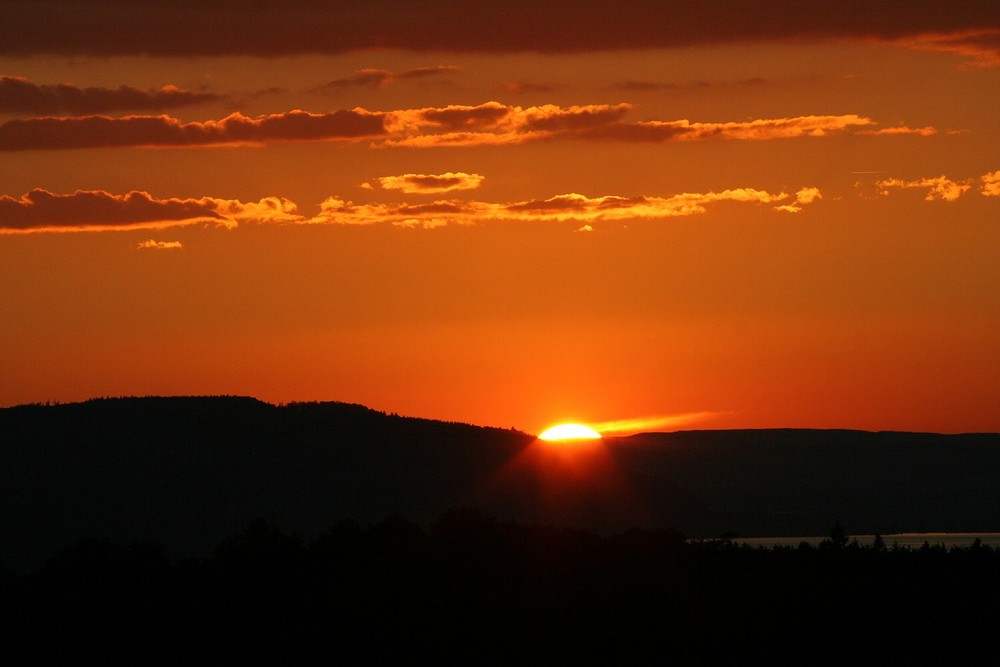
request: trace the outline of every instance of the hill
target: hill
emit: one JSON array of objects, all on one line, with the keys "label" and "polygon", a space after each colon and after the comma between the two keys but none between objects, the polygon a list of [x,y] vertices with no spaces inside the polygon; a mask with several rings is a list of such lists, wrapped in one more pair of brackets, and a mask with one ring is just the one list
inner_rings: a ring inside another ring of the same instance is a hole
[{"label": "hill", "polygon": [[649,434],[607,439],[599,449],[570,456],[542,448],[529,433],[390,415],[345,403],[299,403],[277,406],[244,397],[104,398],[75,404],[19,406],[0,410],[0,557],[9,568],[33,569],[58,549],[82,537],[103,536],[119,542],[148,541],[163,543],[172,557],[201,556],[258,517],[309,537],[346,517],[370,524],[396,512],[416,522],[428,523],[450,507],[476,505],[503,518],[615,531],[638,525],[654,528],[673,526],[691,536],[716,536],[726,530],[746,535],[825,534],[837,519],[853,532],[999,530],[1000,519],[1000,436],[993,434],[952,435],[796,430],[706,431]]},{"label": "hill", "polygon": [[691,534],[716,535],[725,530],[747,535],[824,535],[836,520],[858,534],[909,532],[992,532],[1000,529],[1000,434],[941,434],[836,430],[772,429],[766,430],[694,431],[637,435],[608,442],[618,463],[652,506],[658,507],[660,518]]},{"label": "hill", "polygon": [[97,535],[121,542],[145,540],[163,543],[174,557],[209,553],[225,535],[235,533],[257,517],[289,529],[309,535],[347,517],[370,523],[398,511],[417,521],[431,520],[451,505],[469,501],[475,485],[533,438],[520,432],[388,415],[357,405],[338,403],[301,403],[277,406],[242,397],[103,398],[75,404],[17,407],[0,410],[0,556],[10,567],[31,567],[75,539]]}]

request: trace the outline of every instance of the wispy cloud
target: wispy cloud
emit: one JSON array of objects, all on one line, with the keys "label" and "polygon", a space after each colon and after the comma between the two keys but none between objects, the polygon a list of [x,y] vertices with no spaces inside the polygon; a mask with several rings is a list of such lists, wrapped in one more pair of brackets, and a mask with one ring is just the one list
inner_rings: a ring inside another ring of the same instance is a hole
[{"label": "wispy cloud", "polygon": [[0,196],[0,233],[56,232],[61,231],[104,231],[128,229],[163,228],[205,222],[231,228],[243,223],[362,225],[383,224],[406,228],[434,228],[450,225],[471,225],[495,222],[570,222],[580,231],[593,231],[593,223],[626,220],[654,220],[703,214],[711,205],[726,202],[772,206],[775,210],[796,212],[821,197],[817,188],[801,188],[795,195],[748,188],[736,188],[714,192],[677,194],[665,197],[615,196],[590,197],[573,193],[542,199],[508,202],[465,201],[453,199],[418,204],[372,203],[355,204],[339,197],[330,197],[321,203],[317,214],[310,216],[300,213],[295,203],[281,197],[267,197],[255,202],[215,198],[157,198],[141,190],[118,195],[102,191],[80,191],[65,195],[37,189],[20,197]]},{"label": "wispy cloud", "polygon": [[143,90],[127,86],[115,88],[89,87],[83,88],[69,84],[35,84],[26,78],[13,76],[0,76],[0,113],[23,114],[56,114],[77,115],[98,114],[117,111],[145,111],[170,109],[218,100],[221,96],[209,93],[189,91],[170,85],[157,89]]},{"label": "wispy cloud", "polygon": [[462,172],[447,172],[443,174],[415,174],[411,173],[402,175],[381,177],[377,179],[383,189],[398,190],[406,194],[438,194],[451,191],[475,189],[481,185],[485,177],[479,174],[470,174]]},{"label": "wispy cloud", "polygon": [[1000,67],[1000,28],[994,23],[993,27],[963,30],[952,32],[934,32],[909,35],[891,41],[898,45],[917,50],[948,53],[964,57],[968,66],[980,68]]},{"label": "wispy cloud", "polygon": [[980,191],[983,196],[996,196],[1000,197],[1000,170],[983,175],[981,178],[983,184]]},{"label": "wispy cloud", "polygon": [[790,213],[797,213],[801,212],[803,206],[810,204],[823,197],[819,189],[815,187],[809,187],[803,188],[796,192],[795,201],[788,204],[783,204],[775,207],[775,210]]},{"label": "wispy cloud", "polygon": [[853,114],[820,116],[815,115],[783,118],[756,119],[745,121],[715,122],[692,122],[688,120],[664,121],[644,121],[633,123],[610,124],[588,131],[589,138],[614,139],[625,141],[698,141],[714,139],[759,141],[800,137],[821,137],[830,134],[875,124],[872,119]]},{"label": "wispy cloud", "polygon": [[0,233],[50,232],[63,231],[100,231],[125,229],[161,228],[205,222],[232,228],[240,222],[288,222],[301,220],[292,202],[275,196],[252,202],[204,197],[199,199],[157,198],[143,191],[134,191],[121,195],[100,191],[77,191],[71,194],[57,194],[41,189],[36,189],[18,198],[0,195]]},{"label": "wispy cloud", "polygon": [[316,91],[357,88],[377,88],[397,80],[405,80],[422,79],[460,71],[461,67],[450,65],[439,65],[414,68],[398,72],[376,68],[363,68],[356,71],[352,76],[334,80],[315,89]]},{"label": "wispy cloud", "polygon": [[596,222],[632,219],[662,219],[706,213],[707,207],[720,202],[736,202],[758,204],[776,204],[778,210],[787,211],[787,205],[794,205],[796,213],[804,205],[819,198],[819,190],[805,187],[794,197],[785,193],[775,193],[749,188],[739,188],[707,193],[684,193],[666,197],[624,197],[618,196],[588,197],[575,193],[559,195],[546,199],[504,203],[455,200],[440,200],[426,204],[390,204],[380,203],[358,204],[336,197],[329,198],[322,203],[319,214],[309,219],[310,223],[357,225],[388,224],[404,227],[439,227],[451,224],[465,225],[499,221],[536,222],[570,222],[587,226]]},{"label": "wispy cloud", "polygon": [[892,188],[913,189],[926,189],[927,193],[925,197],[927,201],[941,200],[950,202],[955,201],[971,188],[971,184],[954,181],[942,175],[937,177],[908,180],[894,178],[879,180],[876,184],[880,194],[887,195]]},{"label": "wispy cloud", "polygon": [[454,105],[394,111],[387,114],[387,126],[391,136],[380,145],[413,147],[458,146],[515,144],[551,138],[561,134],[574,133],[619,121],[630,108],[629,104],[560,106],[550,105],[526,107],[505,105],[495,100],[478,105]]},{"label": "wispy cloud", "polygon": [[359,109],[319,114],[297,110],[251,118],[237,112],[219,120],[184,122],[166,115],[152,116],[128,116],[116,118],[101,115],[77,117],[50,117],[10,120],[0,126],[0,151],[110,147],[185,147],[242,144],[260,144],[268,142],[349,140],[374,137],[384,134],[383,115]]},{"label": "wispy cloud", "polygon": [[136,249],[145,250],[170,250],[183,248],[182,242],[176,241],[158,241],[151,239],[141,242],[136,245]]},{"label": "wispy cloud", "polygon": [[166,115],[133,115],[116,118],[103,115],[14,119],[0,125],[0,151],[110,147],[197,147],[219,145],[258,145],[271,142],[372,140],[374,146],[420,148],[455,146],[512,145],[534,142],[573,139],[591,141],[666,142],[721,140],[762,141],[803,137],[820,137],[836,133],[933,134],[933,128],[892,127],[880,130],[873,119],[855,114],[818,115],[719,122],[693,122],[689,120],[648,120],[633,122],[624,118],[632,108],[628,103],[560,106],[551,104],[525,107],[492,101],[477,105],[455,105],[386,111],[371,111],[361,108],[320,113],[295,110],[251,118],[237,112],[219,120],[185,122]]},{"label": "wispy cloud", "polygon": [[[817,115],[721,122],[693,122],[689,120],[655,120],[628,122],[624,116],[633,108],[628,104],[567,106],[547,105],[527,107],[505,105],[492,101],[474,106],[452,105],[447,107],[415,109],[386,112],[388,136],[377,145],[416,148],[518,144],[559,139],[636,142],[666,142],[720,140],[747,140],[760,141],[801,137],[821,137],[833,133],[856,132],[859,128],[871,129],[877,125],[873,119],[854,114],[836,115]],[[917,131],[904,127],[890,128],[897,133],[929,134],[927,127]]]},{"label": "wispy cloud", "polygon": [[[97,190],[58,194],[37,188],[20,197],[0,196],[0,233],[158,229],[205,222],[232,229],[242,223],[358,225],[390,225],[398,227],[431,229],[451,225],[480,225],[495,222],[544,223],[548,222],[571,223],[581,232],[592,232],[596,223],[632,220],[659,220],[704,214],[710,207],[724,202],[771,207],[775,212],[797,214],[824,197],[818,187],[801,187],[793,194],[749,188],[736,188],[698,193],[685,192],[668,196],[606,196],[590,197],[573,192],[547,198],[508,202],[447,199],[418,204],[377,202],[357,203],[333,195],[322,202],[314,216],[301,213],[295,203],[280,197],[267,197],[255,202],[209,197],[195,198],[157,198],[143,190],[119,195]],[[887,195],[894,189],[926,189],[925,200],[954,202],[979,183],[982,196],[1000,197],[1000,170],[960,182],[943,176],[910,180],[890,178],[875,182],[880,194]],[[448,172],[440,175],[408,174],[378,179],[382,187],[418,195],[455,189],[472,189],[484,180],[482,175]],[[167,248],[147,242],[141,248]]]},{"label": "wispy cloud", "polygon": [[937,129],[933,127],[929,126],[913,128],[902,126],[892,127],[858,131],[857,134],[864,135],[906,135],[929,136],[937,134]]}]

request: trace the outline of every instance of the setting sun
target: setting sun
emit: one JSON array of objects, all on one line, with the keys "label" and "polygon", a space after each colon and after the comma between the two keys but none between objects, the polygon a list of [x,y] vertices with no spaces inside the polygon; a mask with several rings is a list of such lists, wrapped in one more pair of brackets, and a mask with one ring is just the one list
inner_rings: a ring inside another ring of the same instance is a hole
[{"label": "setting sun", "polygon": [[551,441],[562,440],[582,440],[601,439],[601,434],[593,429],[584,425],[572,423],[565,423],[551,427],[538,436],[541,440]]}]

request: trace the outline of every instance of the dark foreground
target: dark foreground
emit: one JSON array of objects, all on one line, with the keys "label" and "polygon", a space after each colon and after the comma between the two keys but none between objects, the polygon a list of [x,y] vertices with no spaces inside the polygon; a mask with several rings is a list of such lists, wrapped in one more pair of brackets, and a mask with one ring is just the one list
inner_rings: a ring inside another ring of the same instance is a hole
[{"label": "dark foreground", "polygon": [[138,541],[162,543],[171,558],[206,558],[224,536],[236,533],[256,517],[311,539],[345,516],[370,525],[395,512],[426,526],[450,507],[471,506],[525,524],[576,526],[608,535],[639,525],[650,529],[674,527],[690,536],[751,535],[823,535],[837,520],[857,533],[948,532],[998,532],[1000,523],[1000,434],[951,435],[818,430],[691,431],[606,438],[596,450],[563,458],[520,431],[401,417],[343,403],[307,403],[276,406],[240,396],[96,399],[85,403],[0,409],[0,559],[17,572],[31,572],[60,547],[95,534],[126,544]]},{"label": "dark foreground", "polygon": [[87,539],[58,552],[35,574],[17,575],[5,569],[0,577],[5,654],[26,648],[35,663],[49,659],[78,662],[89,655],[111,664],[237,663],[247,660],[275,664],[362,664],[404,661],[434,664],[516,664],[729,662],[752,664],[855,664],[937,657],[952,665],[991,643],[1000,613],[1000,551],[977,545],[964,549],[861,547],[836,534],[818,547],[754,549],[724,541],[688,542],[674,530],[633,530],[602,537],[595,532],[505,523],[473,509],[450,510],[425,530],[396,516],[369,527],[342,521],[309,543],[260,520],[222,542],[211,557],[171,562],[156,544],[119,545],[103,539]]}]

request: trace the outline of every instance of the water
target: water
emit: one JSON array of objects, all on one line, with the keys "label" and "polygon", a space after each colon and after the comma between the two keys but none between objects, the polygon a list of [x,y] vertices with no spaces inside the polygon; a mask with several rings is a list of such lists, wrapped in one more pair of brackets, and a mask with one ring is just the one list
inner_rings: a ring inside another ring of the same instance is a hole
[{"label": "water", "polygon": [[[881,535],[885,545],[890,548],[894,545],[910,548],[919,548],[926,542],[932,546],[941,545],[949,548],[953,546],[968,547],[978,538],[983,544],[995,548],[1000,548],[1000,533],[945,533],[906,533]],[[804,536],[802,537],[768,537],[734,538],[735,543],[766,547],[779,546],[797,546],[804,541],[815,547],[829,536]],[[850,535],[849,539],[852,543],[855,539],[861,546],[871,546],[874,541],[874,535]]]}]

